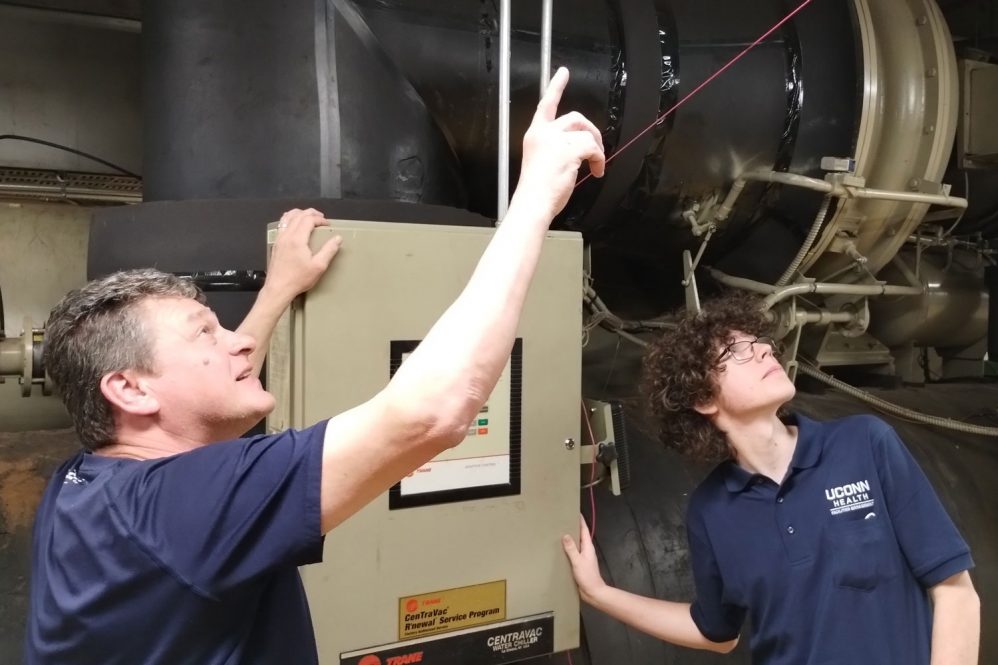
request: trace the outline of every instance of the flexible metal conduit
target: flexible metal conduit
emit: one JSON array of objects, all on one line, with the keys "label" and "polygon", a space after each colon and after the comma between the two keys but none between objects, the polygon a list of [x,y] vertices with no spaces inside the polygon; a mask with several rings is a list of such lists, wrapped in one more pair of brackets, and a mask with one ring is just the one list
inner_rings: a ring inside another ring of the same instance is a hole
[{"label": "flexible metal conduit", "polygon": [[873,189],[861,186],[855,186],[813,178],[792,173],[769,171],[754,171],[738,177],[733,184],[726,198],[714,216],[714,223],[722,222],[727,219],[748,181],[754,181],[788,185],[825,193],[840,198],[878,199],[902,202],[921,203],[965,209],[968,205],[967,199],[940,194]]},{"label": "flexible metal conduit", "polygon": [[829,193],[824,198],[806,239],[794,259],[783,274],[776,283],[777,286],[784,286],[789,283],[817,238],[829,209],[832,197]]},{"label": "flexible metal conduit", "polygon": [[774,304],[793,296],[811,293],[849,295],[921,295],[925,292],[922,287],[875,284],[869,285],[810,282],[781,287],[743,278],[734,277],[711,268],[708,273],[717,281],[728,286],[762,294],[768,294],[764,300],[763,308],[769,310]]},{"label": "flexible metal conduit", "polygon": [[994,437],[998,436],[998,428],[967,424],[948,418],[928,415],[903,407],[893,404],[860,389],[845,383],[829,375],[806,363],[798,363],[798,370],[804,374],[869,404],[882,411],[923,424],[939,427],[972,434]]}]

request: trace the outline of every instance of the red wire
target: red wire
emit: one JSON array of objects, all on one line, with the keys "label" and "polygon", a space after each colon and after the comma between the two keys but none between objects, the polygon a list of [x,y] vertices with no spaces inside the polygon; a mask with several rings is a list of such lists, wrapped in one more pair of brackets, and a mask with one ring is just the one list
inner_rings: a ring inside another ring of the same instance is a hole
[{"label": "red wire", "polygon": [[590,529],[590,537],[594,540],[596,529],[596,510],[594,493],[595,485],[596,460],[597,447],[588,409],[584,401],[581,401],[581,407],[589,435],[589,441],[592,447],[591,471],[588,490],[589,490],[591,508]]},{"label": "red wire", "polygon": [[[657,117],[655,121],[627,142],[606,159],[607,165],[618,155],[653,128],[661,124],[664,119],[673,113],[701,90],[772,34],[813,1],[811,0],[804,0],[799,6],[774,25],[756,40],[679,101],[664,113]],[[578,181],[575,187],[579,186],[591,177],[591,172]]]}]

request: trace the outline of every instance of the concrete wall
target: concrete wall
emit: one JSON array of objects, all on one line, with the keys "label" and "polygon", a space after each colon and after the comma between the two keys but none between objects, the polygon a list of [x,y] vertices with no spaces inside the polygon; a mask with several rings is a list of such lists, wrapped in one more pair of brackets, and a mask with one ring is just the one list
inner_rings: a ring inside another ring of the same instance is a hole
[{"label": "concrete wall", "polygon": [[[108,28],[60,22],[57,15],[25,16],[4,12],[0,23],[0,133],[25,135],[66,145],[95,155],[136,173],[141,173],[141,135],[139,93],[140,52],[138,34]],[[47,147],[11,140],[0,141],[0,166],[59,169],[108,173],[114,170],[83,158]]]}]

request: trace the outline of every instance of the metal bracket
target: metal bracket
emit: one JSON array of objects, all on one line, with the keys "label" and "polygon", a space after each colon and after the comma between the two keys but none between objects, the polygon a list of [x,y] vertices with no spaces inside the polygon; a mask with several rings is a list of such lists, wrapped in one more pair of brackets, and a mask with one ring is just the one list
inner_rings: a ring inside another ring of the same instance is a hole
[{"label": "metal bracket", "polygon": [[596,482],[600,482],[607,477],[610,481],[610,491],[615,496],[620,496],[622,490],[629,482],[629,477],[626,444],[626,437],[623,432],[616,432],[614,424],[613,403],[585,399],[584,402],[588,423],[584,424],[585,437],[591,431],[595,442],[580,446],[580,466],[600,464],[606,471]]}]

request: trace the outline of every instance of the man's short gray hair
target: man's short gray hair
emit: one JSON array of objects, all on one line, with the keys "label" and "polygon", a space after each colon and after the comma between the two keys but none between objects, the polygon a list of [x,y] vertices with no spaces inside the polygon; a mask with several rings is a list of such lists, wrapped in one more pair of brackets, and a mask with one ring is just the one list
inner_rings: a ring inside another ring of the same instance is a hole
[{"label": "man's short gray hair", "polygon": [[117,272],[95,280],[66,295],[52,311],[46,326],[44,340],[44,363],[72,418],[82,445],[91,451],[115,442],[115,425],[113,413],[100,388],[102,377],[111,372],[134,369],[146,372],[154,372],[153,340],[135,307],[148,298],[169,297],[192,298],[204,304],[204,297],[198,287],[189,281],[154,269],[138,269]]}]

